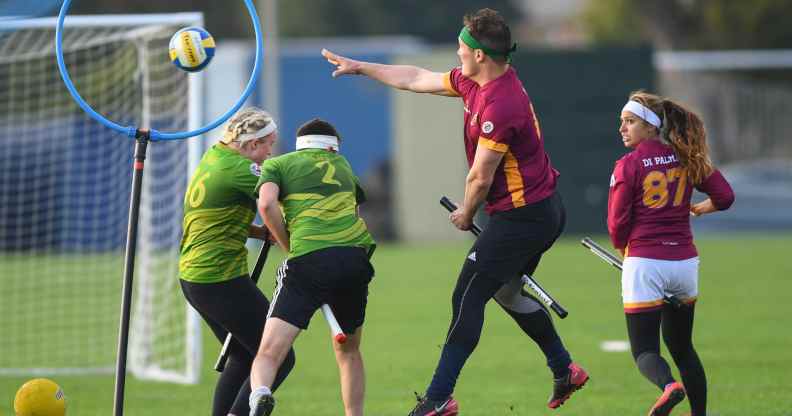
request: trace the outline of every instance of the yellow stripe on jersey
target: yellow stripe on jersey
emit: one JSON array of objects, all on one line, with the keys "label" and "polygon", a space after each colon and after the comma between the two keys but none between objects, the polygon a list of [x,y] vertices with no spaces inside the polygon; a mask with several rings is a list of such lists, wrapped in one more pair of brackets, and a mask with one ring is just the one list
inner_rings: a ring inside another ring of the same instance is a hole
[{"label": "yellow stripe on jersey", "polygon": [[[215,224],[218,216],[224,217],[230,220],[243,222],[249,216],[255,217],[255,213],[249,208],[241,206],[235,206],[231,207],[209,208],[196,209],[189,212],[184,215],[183,224],[185,228],[189,228],[195,221],[198,228],[193,228],[194,231],[199,232],[204,231],[207,225],[211,226]],[[204,219],[204,223],[200,222]]]},{"label": "yellow stripe on jersey", "polygon": [[315,204],[310,207],[311,209],[334,210],[338,210],[345,207],[348,204],[353,206],[356,204],[354,200],[355,197],[353,192],[338,192],[334,194]]},{"label": "yellow stripe on jersey", "polygon": [[509,146],[504,143],[499,143],[489,139],[480,136],[478,144],[483,146],[491,150],[501,153],[505,153],[509,150]]},{"label": "yellow stripe on jersey", "polygon": [[204,48],[214,48],[215,46],[215,42],[212,36],[201,40],[201,43]]},{"label": "yellow stripe on jersey", "polygon": [[511,195],[512,202],[515,208],[525,206],[526,204],[524,196],[524,185],[522,176],[519,170],[519,165],[517,160],[511,151],[507,151],[504,156],[504,172],[507,183],[507,188]]},{"label": "yellow stripe on jersey", "polygon": [[302,201],[311,200],[320,200],[325,198],[325,196],[320,194],[312,193],[293,193],[295,194],[290,194],[286,196],[283,200],[284,202],[290,200]]},{"label": "yellow stripe on jersey", "polygon": [[334,241],[353,240],[368,231],[362,219],[358,218],[355,224],[349,228],[332,234],[316,235],[310,235],[302,238],[306,240],[323,241]]},{"label": "yellow stripe on jersey", "polygon": [[451,81],[451,71],[447,72],[443,75],[443,81],[444,89],[452,96],[460,96],[460,94],[455,90]]},{"label": "yellow stripe on jersey", "polygon": [[323,221],[330,221],[356,214],[356,206],[352,206],[339,211],[335,211],[309,208],[303,211],[289,222],[289,227],[292,227],[297,220],[307,218],[314,218]]},{"label": "yellow stripe on jersey", "polygon": [[[181,247],[195,248],[195,244],[201,245],[211,240],[211,247],[234,248],[226,245],[235,243],[243,245],[249,231],[245,228],[229,226],[235,223],[251,223],[255,215],[250,209],[240,206],[228,207],[196,210],[186,213],[183,220],[183,229],[185,233],[182,238]],[[227,223],[217,224],[217,218],[220,213],[228,219]],[[237,241],[221,240],[217,239],[218,235],[232,239],[236,237]],[[228,234],[235,230],[236,234]],[[193,253],[183,254],[188,256]]]}]

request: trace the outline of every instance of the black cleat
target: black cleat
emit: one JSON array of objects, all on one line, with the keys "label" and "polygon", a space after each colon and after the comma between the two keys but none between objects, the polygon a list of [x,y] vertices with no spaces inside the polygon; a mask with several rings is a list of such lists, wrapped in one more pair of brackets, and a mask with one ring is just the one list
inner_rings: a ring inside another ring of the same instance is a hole
[{"label": "black cleat", "polygon": [[574,363],[569,364],[569,372],[567,376],[560,379],[554,380],[554,384],[553,393],[548,403],[548,408],[555,409],[559,407],[576,391],[582,388],[588,381],[589,377],[585,370]]},{"label": "black cleat", "polygon": [[444,400],[431,400],[427,397],[420,397],[416,392],[416,397],[418,403],[408,416],[456,416],[458,413],[458,403],[450,396]]},{"label": "black cleat", "polygon": [[261,396],[255,406],[256,407],[251,408],[250,416],[269,416],[274,408],[275,404],[275,400],[273,396],[269,394]]}]

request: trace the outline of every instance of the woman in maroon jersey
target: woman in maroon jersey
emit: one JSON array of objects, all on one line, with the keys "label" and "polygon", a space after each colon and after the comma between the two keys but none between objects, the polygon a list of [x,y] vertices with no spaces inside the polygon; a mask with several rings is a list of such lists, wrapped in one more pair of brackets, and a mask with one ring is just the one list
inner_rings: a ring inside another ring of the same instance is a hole
[{"label": "woman in maroon jersey", "polygon": [[[720,172],[714,168],[710,159],[703,122],[696,114],[668,99],[640,91],[631,94],[621,113],[620,131],[624,146],[634,150],[617,161],[611,178],[608,207],[608,228],[613,245],[624,257],[622,277],[622,295],[633,356],[641,373],[664,392],[648,412],[650,416],[668,415],[673,407],[688,396],[694,416],[706,415],[706,379],[704,369],[692,344],[692,337],[695,303],[698,293],[698,256],[692,237],[690,217],[728,209],[734,200],[732,189]],[[668,364],[660,355],[659,334],[661,326],[664,340],[680,372],[683,384],[674,380]],[[696,204],[690,204],[693,187],[710,197]],[[674,307],[663,302],[665,295],[678,297],[684,306]]]}]

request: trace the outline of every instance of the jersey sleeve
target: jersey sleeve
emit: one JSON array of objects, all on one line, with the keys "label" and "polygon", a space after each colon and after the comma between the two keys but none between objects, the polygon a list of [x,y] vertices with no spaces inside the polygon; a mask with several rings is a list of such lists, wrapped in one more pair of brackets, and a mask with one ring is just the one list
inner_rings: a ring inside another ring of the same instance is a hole
[{"label": "jersey sleeve", "polygon": [[735,199],[735,196],[731,186],[719,170],[714,170],[703,182],[695,188],[708,195],[712,201],[713,205],[719,210],[725,210],[731,207]]},{"label": "jersey sleeve", "polygon": [[257,163],[247,160],[239,162],[234,168],[233,175],[231,182],[231,186],[236,190],[247,196],[256,199],[257,195],[257,184],[259,180],[261,172],[260,167]]},{"label": "jersey sleeve", "polygon": [[630,172],[625,160],[621,159],[615,163],[614,171],[611,176],[608,203],[608,215],[607,220],[608,230],[613,246],[618,249],[623,249],[627,246],[629,236],[632,226],[632,209],[634,172]]},{"label": "jersey sleeve", "polygon": [[257,196],[260,188],[264,183],[272,182],[279,186],[282,191],[282,173],[280,167],[279,159],[269,159],[262,162],[260,176],[254,190],[255,195]]},{"label": "jersey sleeve", "polygon": [[474,81],[462,75],[460,66],[444,74],[444,87],[447,92],[453,96],[459,96],[464,97],[474,85]]},{"label": "jersey sleeve", "polygon": [[513,121],[513,117],[510,109],[500,107],[496,101],[488,105],[480,116],[481,127],[478,145],[483,146],[487,148],[504,154],[508,151],[514,136]]}]

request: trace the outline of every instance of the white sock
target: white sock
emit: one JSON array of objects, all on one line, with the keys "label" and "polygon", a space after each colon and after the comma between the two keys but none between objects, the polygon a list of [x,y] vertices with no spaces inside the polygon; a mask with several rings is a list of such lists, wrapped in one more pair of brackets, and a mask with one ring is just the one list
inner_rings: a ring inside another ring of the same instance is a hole
[{"label": "white sock", "polygon": [[252,391],[249,397],[249,407],[251,408],[251,412],[254,409],[256,404],[261,397],[267,395],[271,395],[272,393],[269,387],[265,386],[261,386]]}]

